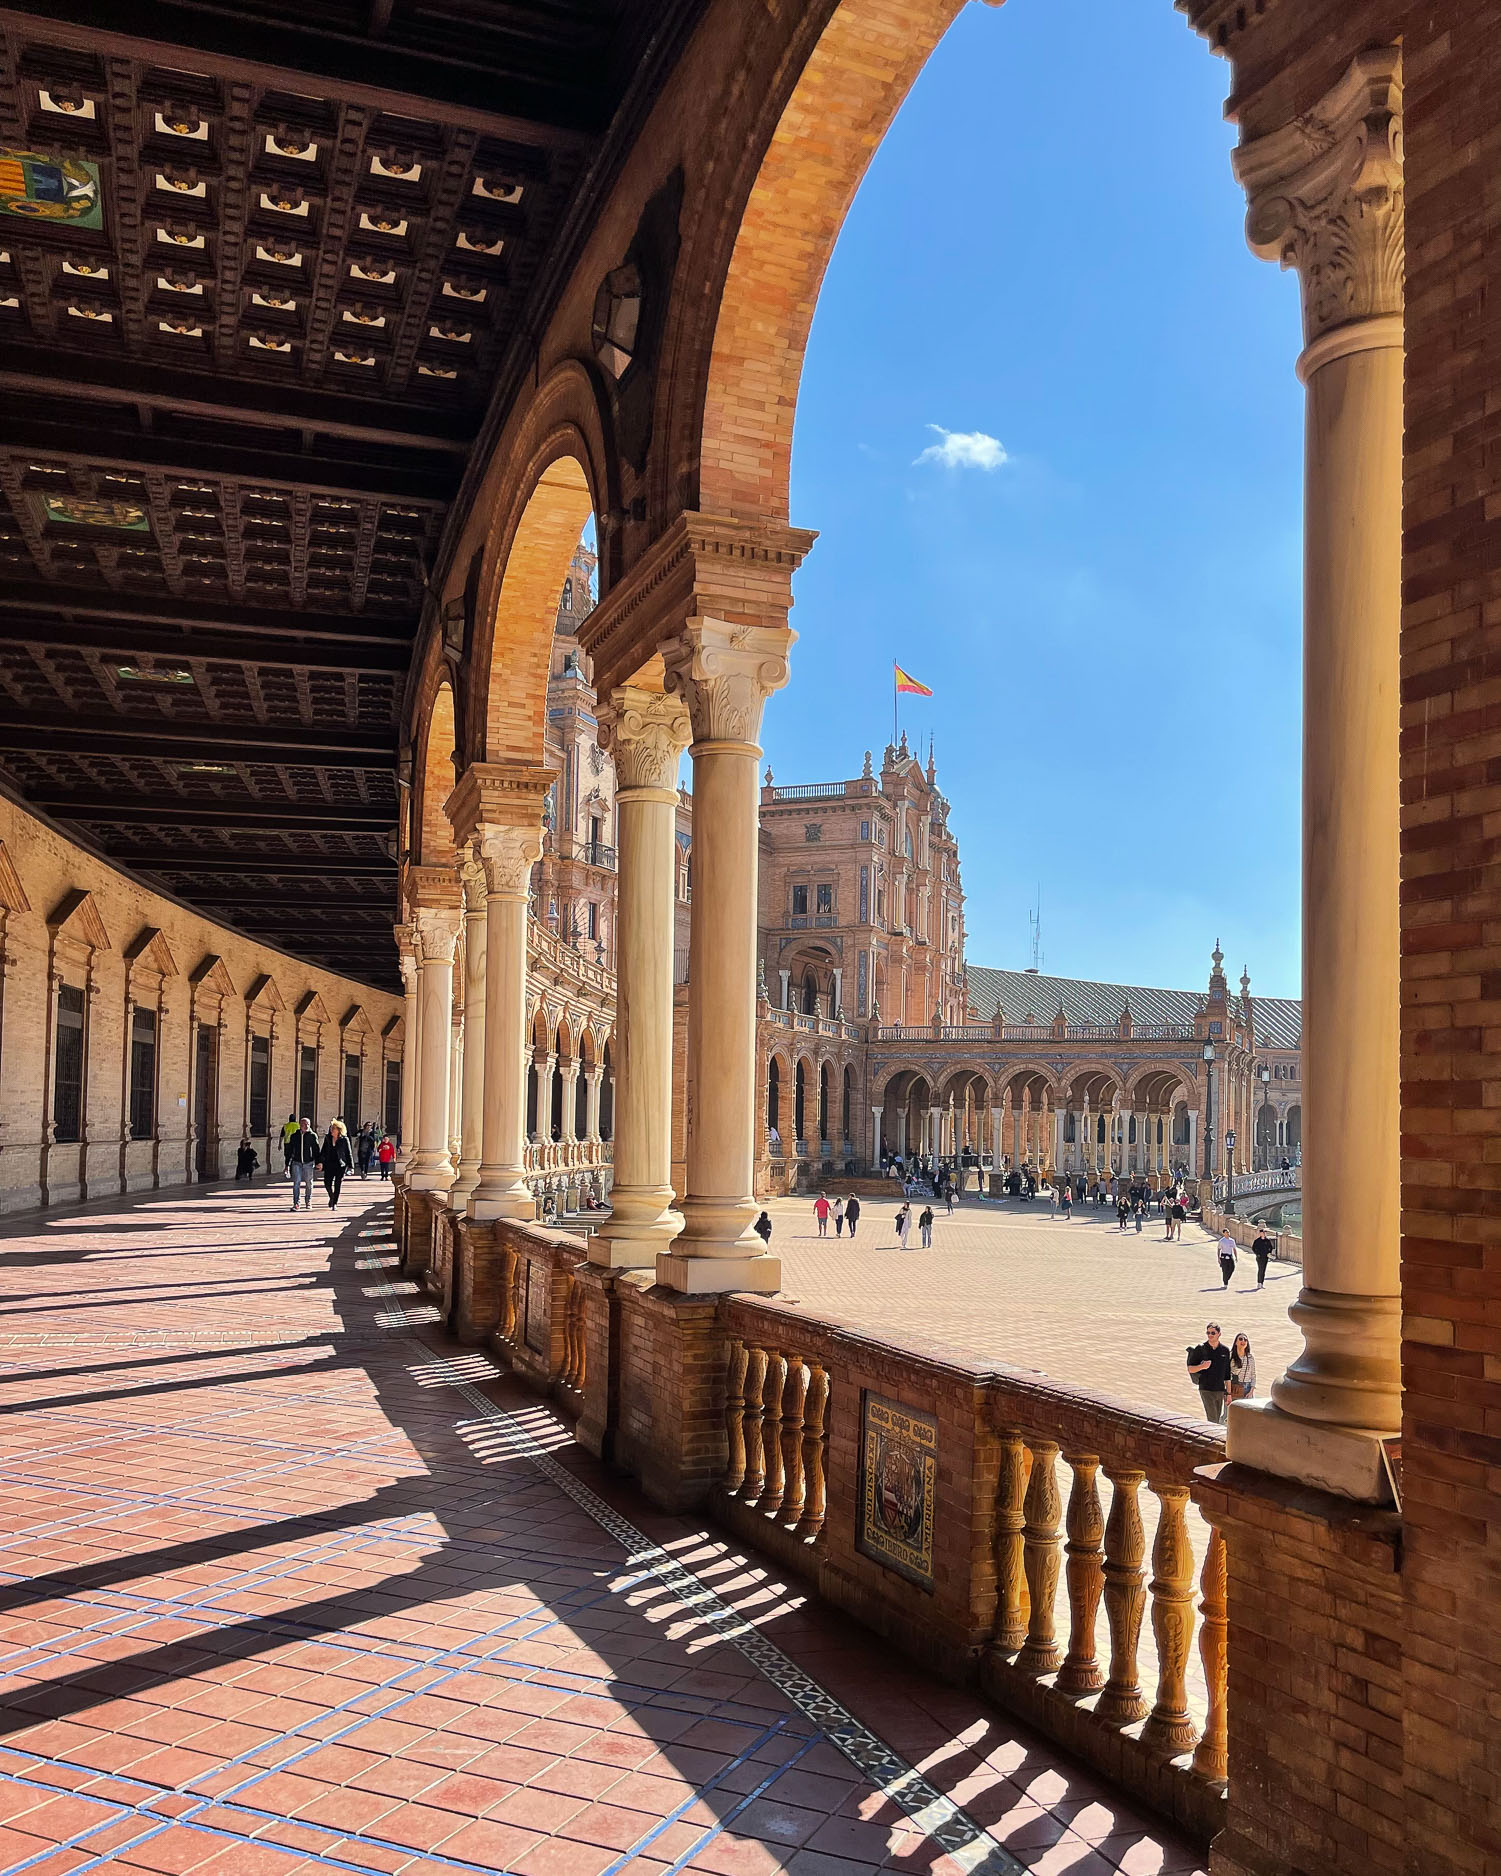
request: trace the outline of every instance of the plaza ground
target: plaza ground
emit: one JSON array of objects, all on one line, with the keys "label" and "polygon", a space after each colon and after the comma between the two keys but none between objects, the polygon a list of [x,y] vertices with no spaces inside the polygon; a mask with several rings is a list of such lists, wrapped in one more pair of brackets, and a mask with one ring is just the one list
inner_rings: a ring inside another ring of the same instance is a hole
[{"label": "plaza ground", "polygon": [[359,1876],[868,1876],[872,1872],[1165,1876],[1199,1868],[1194,1851],[993,1707],[907,1669],[868,1634],[808,1603],[754,1557],[694,1521],[655,1513],[630,1485],[583,1456],[553,1411],[440,1330],[435,1307],[395,1270],[387,1188],[352,1184],[342,1210],[289,1211],[283,1186],[199,1188],[10,1221],[0,1240],[0,1872],[260,1876],[335,1870]]},{"label": "plaza ground", "polygon": [[782,1258],[784,1289],[811,1310],[887,1336],[924,1338],[990,1361],[1036,1370],[1084,1391],[1109,1394],[1151,1408],[1197,1413],[1201,1403],[1186,1374],[1185,1345],[1202,1341],[1206,1322],[1219,1321],[1228,1341],[1240,1330],[1251,1338],[1261,1395],[1301,1347],[1301,1336],[1286,1314],[1301,1285],[1300,1266],[1272,1263],[1264,1291],[1256,1291],[1254,1259],[1244,1252],[1227,1292],[1222,1287],[1212,1234],[1186,1222],[1181,1242],[1165,1242],[1163,1221],[1152,1214],[1141,1233],[1119,1233],[1113,1211],[1078,1206],[1067,1224],[1043,1202],[959,1200],[951,1218],[937,1205],[932,1250],[919,1252],[915,1202],[908,1252],[900,1250],[892,1228],[900,1198],[864,1200],[856,1241],[818,1238],[812,1197],[773,1202],[773,1248]]}]

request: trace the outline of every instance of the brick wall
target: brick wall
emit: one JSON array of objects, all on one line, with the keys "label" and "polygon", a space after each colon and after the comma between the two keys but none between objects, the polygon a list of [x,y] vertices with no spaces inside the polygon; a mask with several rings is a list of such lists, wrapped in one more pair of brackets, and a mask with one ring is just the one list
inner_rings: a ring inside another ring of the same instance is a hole
[{"label": "brick wall", "polygon": [[1403,1166],[1405,1643],[1402,1689],[1408,1864],[1441,1875],[1501,1868],[1501,1380],[1501,1084],[1495,1065],[1501,1033],[1501,691],[1501,302],[1495,276],[1501,233],[1501,6],[1480,0],[1411,7],[1404,47],[1408,262],[1403,654]]}]

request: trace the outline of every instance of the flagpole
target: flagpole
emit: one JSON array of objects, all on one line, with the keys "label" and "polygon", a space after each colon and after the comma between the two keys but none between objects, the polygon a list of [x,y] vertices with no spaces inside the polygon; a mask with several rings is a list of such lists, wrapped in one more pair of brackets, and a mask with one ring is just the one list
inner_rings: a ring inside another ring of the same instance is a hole
[{"label": "flagpole", "polygon": [[893,660],[893,748],[897,746],[898,736],[898,689],[897,668]]}]

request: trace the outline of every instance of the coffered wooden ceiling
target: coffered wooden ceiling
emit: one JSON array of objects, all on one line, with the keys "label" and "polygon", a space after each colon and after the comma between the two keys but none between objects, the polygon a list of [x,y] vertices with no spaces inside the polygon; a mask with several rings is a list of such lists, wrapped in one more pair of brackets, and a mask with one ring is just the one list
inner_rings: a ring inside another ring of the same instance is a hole
[{"label": "coffered wooden ceiling", "polygon": [[134,0],[49,0],[32,8],[0,6],[0,781],[81,840],[207,913],[329,967],[393,987],[397,735],[402,692],[428,580],[469,455],[586,227],[591,203],[682,42],[699,0],[271,0],[217,6]]}]

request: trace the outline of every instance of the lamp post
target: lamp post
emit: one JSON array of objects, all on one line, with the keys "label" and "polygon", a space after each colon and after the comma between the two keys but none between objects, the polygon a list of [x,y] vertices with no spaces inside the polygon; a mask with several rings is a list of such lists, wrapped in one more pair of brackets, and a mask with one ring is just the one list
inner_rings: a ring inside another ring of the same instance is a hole
[{"label": "lamp post", "polygon": [[1233,1215],[1234,1207],[1233,1184],[1233,1153],[1236,1137],[1233,1130],[1227,1130],[1225,1136],[1225,1209],[1228,1214]]},{"label": "lamp post", "polygon": [[[1269,1085],[1271,1077],[1271,1070],[1269,1064],[1261,1063],[1259,1070],[1259,1076],[1263,1090],[1263,1109],[1269,1105]],[[1262,1166],[1257,1170],[1267,1170],[1269,1161],[1264,1158]],[[1270,1148],[1275,1149],[1275,1124]],[[1259,1113],[1257,1119],[1256,1133],[1260,1133],[1259,1118]],[[1253,1141],[1257,1137],[1253,1132]]]},{"label": "lamp post", "polygon": [[1213,1175],[1212,1161],[1213,1153],[1213,1065],[1216,1053],[1213,1042],[1206,1040],[1201,1051],[1206,1068],[1205,1122],[1204,1133],[1204,1178],[1211,1180]]}]

